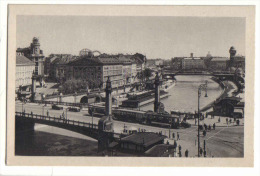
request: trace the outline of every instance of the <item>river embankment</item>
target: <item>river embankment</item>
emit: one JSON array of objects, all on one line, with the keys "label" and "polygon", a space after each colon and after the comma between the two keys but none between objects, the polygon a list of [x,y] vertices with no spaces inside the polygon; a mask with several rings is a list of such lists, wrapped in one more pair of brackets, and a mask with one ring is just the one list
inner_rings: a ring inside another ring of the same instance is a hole
[{"label": "river embankment", "polygon": [[213,106],[214,102],[219,101],[227,97],[228,97],[232,96],[233,92],[237,92],[237,88],[238,89],[235,84],[231,81],[222,81],[213,77],[212,76],[212,80],[219,84],[223,90],[222,91],[222,92],[217,99],[211,102],[207,105],[202,108],[201,107],[201,112],[204,112],[211,108]]}]

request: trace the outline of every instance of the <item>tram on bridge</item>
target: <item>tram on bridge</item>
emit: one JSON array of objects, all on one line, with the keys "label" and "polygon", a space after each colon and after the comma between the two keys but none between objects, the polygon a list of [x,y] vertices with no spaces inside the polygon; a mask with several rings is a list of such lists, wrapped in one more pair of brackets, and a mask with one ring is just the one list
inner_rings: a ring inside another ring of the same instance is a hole
[{"label": "tram on bridge", "polygon": [[[142,111],[134,110],[118,108],[114,108],[112,112],[113,114],[113,119],[116,120],[128,122],[138,123],[153,126],[163,127],[170,128],[175,128],[173,129],[184,127],[182,128],[187,128],[191,126],[187,122],[183,121],[180,120],[179,116],[174,115],[170,114],[160,114],[150,111],[146,111],[148,112]],[[94,107],[89,107],[89,114],[94,116],[98,116],[100,117],[105,115],[105,108],[102,106],[92,106]]]}]

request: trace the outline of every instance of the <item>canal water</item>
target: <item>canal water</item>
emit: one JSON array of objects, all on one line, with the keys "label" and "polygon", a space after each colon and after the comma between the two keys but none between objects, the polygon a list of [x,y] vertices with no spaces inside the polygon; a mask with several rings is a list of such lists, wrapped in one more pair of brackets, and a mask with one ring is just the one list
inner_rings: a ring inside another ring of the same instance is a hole
[{"label": "canal water", "polygon": [[[223,90],[220,85],[212,80],[211,81],[211,76],[195,75],[189,76],[185,75],[180,75],[175,77],[177,81],[176,84],[173,88],[169,90],[170,97],[169,97],[160,101],[164,104],[166,112],[170,112],[171,110],[175,110],[189,112],[194,112],[198,110],[198,89],[199,85],[205,83],[207,80],[207,93],[208,97],[205,97],[205,92],[202,91],[200,101],[200,107],[201,109],[218,98],[221,94]],[[148,105],[147,105],[140,108],[142,110],[153,110],[153,103]]]},{"label": "canal water", "polygon": [[[44,125],[36,124],[35,126],[35,130],[33,133],[25,134],[20,134],[16,136],[16,155],[35,156],[98,156],[101,154],[97,152],[97,141],[94,140],[83,135],[66,130],[48,126]],[[208,97],[206,98],[204,97],[204,93],[202,93],[201,98],[201,108],[205,106],[215,100],[222,92],[222,88],[216,83],[210,79],[210,76],[176,76],[177,81],[175,86],[169,91],[170,97],[162,100],[164,104],[166,111],[177,110],[190,112],[194,112],[197,108],[198,95],[197,94],[199,84],[205,83],[206,79],[208,82]],[[153,104],[151,104],[140,108],[143,110],[153,110]]]}]

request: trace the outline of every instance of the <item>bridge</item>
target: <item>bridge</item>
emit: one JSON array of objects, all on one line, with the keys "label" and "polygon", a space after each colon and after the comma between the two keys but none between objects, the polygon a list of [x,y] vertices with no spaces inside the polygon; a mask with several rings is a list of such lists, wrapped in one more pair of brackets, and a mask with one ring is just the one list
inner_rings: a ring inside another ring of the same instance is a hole
[{"label": "bridge", "polygon": [[15,112],[15,123],[16,133],[22,132],[25,131],[34,131],[34,124],[37,123],[56,127],[68,130],[82,134],[90,137],[94,139],[98,140],[100,136],[100,132],[105,133],[115,140],[115,141],[119,141],[121,137],[125,137],[126,135],[125,134],[110,132],[102,131],[98,129],[98,125],[96,124],[89,123],[78,121],[48,116],[39,115],[31,113],[19,112]]},{"label": "bridge", "polygon": [[167,78],[165,77],[169,76],[173,78],[178,75],[207,75],[216,77],[220,79],[220,80],[224,80],[239,81],[243,83],[244,83],[244,78],[240,76],[235,75],[237,74],[226,72],[208,72],[204,71],[190,72],[184,72],[176,71],[178,72],[169,71],[167,72],[162,72],[162,74],[163,78]]}]

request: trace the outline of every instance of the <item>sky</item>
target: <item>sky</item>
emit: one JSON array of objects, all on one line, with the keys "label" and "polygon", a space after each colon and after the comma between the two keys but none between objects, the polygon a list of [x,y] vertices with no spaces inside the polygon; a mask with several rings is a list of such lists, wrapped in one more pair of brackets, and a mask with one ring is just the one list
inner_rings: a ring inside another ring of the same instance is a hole
[{"label": "sky", "polygon": [[79,55],[79,51],[84,48],[92,50],[97,50],[103,53],[114,54],[118,53],[129,54],[134,54],[138,52],[146,55],[148,59],[160,58],[165,59],[169,59],[173,57],[184,56],[190,56],[190,53],[194,53],[194,56],[206,56],[209,51],[214,56],[229,56],[229,48],[233,45],[236,49],[238,54],[245,55],[245,18],[236,18],[224,17],[226,18],[212,17],[121,17],[105,16],[101,17],[89,16],[17,16],[17,47],[29,47],[33,37],[38,37],[45,57],[52,53],[59,54],[68,54]]}]

